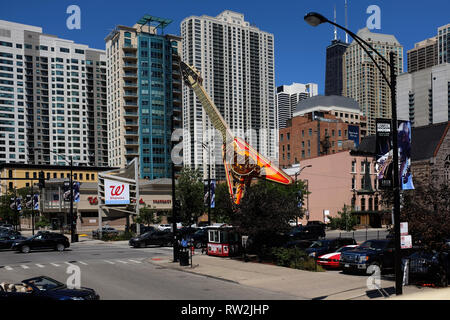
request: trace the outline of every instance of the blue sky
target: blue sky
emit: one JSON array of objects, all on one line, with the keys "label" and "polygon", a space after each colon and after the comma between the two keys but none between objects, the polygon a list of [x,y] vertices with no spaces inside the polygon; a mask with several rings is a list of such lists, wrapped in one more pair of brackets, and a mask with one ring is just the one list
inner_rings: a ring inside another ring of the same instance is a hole
[{"label": "blue sky", "polygon": [[[205,15],[215,16],[224,10],[231,10],[245,14],[245,19],[262,30],[273,33],[275,38],[275,70],[277,86],[283,84],[315,82],[319,84],[319,93],[324,93],[325,49],[333,37],[333,27],[327,24],[312,28],[304,22],[303,17],[307,12],[314,11],[319,12],[331,19],[333,18],[333,7],[337,7],[338,23],[344,25],[344,0],[258,0],[229,0],[225,1],[209,0],[166,0],[152,1],[130,0],[124,1],[108,0],[22,0],[20,1],[8,1],[8,6],[3,6],[0,12],[0,19],[42,27],[45,33],[52,34],[97,48],[104,49],[104,38],[115,25],[132,25],[145,14],[172,19],[172,24],[166,29],[166,33],[180,34],[179,28],[181,20],[191,15]],[[365,11],[369,5],[378,5],[381,9],[381,29],[376,32],[394,34],[404,47],[404,55],[417,42],[435,35],[439,26],[450,23],[450,0],[429,0],[425,1],[411,0],[349,0],[349,29],[355,32],[366,25],[366,21],[369,16]],[[66,25],[66,8],[73,3],[81,8],[81,30],[67,30]],[[344,39],[344,34],[339,32],[340,39]]]}]

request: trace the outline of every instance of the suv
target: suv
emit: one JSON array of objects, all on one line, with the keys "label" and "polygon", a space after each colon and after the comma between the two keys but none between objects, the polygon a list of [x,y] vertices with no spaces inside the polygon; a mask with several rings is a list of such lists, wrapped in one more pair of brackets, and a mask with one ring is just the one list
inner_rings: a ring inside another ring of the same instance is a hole
[{"label": "suv", "polygon": [[136,248],[144,248],[148,245],[171,246],[173,241],[173,233],[170,231],[164,231],[156,230],[154,231],[150,231],[137,237],[133,238],[129,240],[129,246]]},{"label": "suv", "polygon": [[333,252],[342,247],[348,245],[355,245],[356,243],[355,239],[351,238],[333,238],[331,239],[326,239],[318,240],[313,242],[310,247],[305,250],[308,255],[312,257],[318,257],[325,254]]},{"label": "suv", "polygon": [[62,252],[71,245],[67,237],[63,235],[58,233],[46,232],[39,232],[34,236],[22,241],[18,241],[13,243],[11,249],[24,253],[28,253],[32,250],[51,249],[56,250]]},{"label": "suv", "polygon": [[365,271],[369,266],[374,265],[378,266],[381,270],[392,269],[394,266],[394,241],[391,239],[384,239],[382,240],[368,240],[364,242],[359,246],[353,250],[347,251],[342,253],[340,259],[340,265],[343,269],[344,272],[353,271]]},{"label": "suv", "polygon": [[[105,235],[118,235],[119,233],[119,231],[114,228],[107,226],[103,226],[101,230],[102,236]],[[92,238],[98,238],[100,234],[100,229],[98,229],[92,231]]]}]

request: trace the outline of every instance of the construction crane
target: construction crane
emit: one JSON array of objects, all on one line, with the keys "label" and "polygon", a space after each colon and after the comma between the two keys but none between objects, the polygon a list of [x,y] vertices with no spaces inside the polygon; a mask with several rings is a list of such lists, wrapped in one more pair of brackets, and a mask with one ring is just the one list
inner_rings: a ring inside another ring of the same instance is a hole
[{"label": "construction crane", "polygon": [[250,185],[253,178],[262,178],[285,185],[289,185],[293,183],[293,179],[282,170],[276,166],[254,149],[245,141],[232,133],[228,125],[207,93],[202,84],[203,80],[200,74],[196,69],[181,61],[181,68],[185,84],[189,87],[192,88],[207,114],[216,130],[221,134],[223,143],[222,148],[222,154],[223,160],[229,192],[233,202],[239,204],[243,196],[245,191]]}]

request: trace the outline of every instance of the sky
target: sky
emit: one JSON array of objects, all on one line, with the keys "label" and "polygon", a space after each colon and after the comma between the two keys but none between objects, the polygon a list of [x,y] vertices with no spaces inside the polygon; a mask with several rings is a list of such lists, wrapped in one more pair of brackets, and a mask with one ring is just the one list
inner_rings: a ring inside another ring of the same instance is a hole
[{"label": "sky", "polygon": [[[162,0],[158,1],[126,0],[21,0],[19,1],[8,1],[8,5],[2,5],[0,19],[41,27],[44,33],[51,34],[99,49],[105,49],[104,37],[117,25],[132,26],[145,14],[174,20],[166,29],[165,33],[180,35],[180,24],[183,19],[192,15],[199,16],[203,15],[216,16],[225,10],[232,10],[243,14],[246,21],[264,31],[274,34],[275,44],[275,80],[277,86],[294,83],[317,83],[319,87],[319,94],[323,94],[324,90],[326,48],[333,38],[333,27],[327,23],[314,28],[305,23],[303,19],[305,14],[312,11],[321,13],[332,21],[334,8],[336,6],[338,24],[345,25],[344,0],[231,0],[224,1],[210,0]],[[405,63],[407,50],[413,48],[415,43],[436,35],[438,27],[450,23],[450,1],[446,0],[377,0],[349,0],[348,27],[355,33],[360,29],[365,27],[370,14],[366,13],[368,6],[377,5],[381,11],[381,29],[373,32],[393,34],[404,47]],[[69,5],[78,5],[81,10],[81,30],[69,30],[65,24],[69,16],[66,12]],[[340,39],[345,40],[345,34],[339,31],[338,35]]]}]

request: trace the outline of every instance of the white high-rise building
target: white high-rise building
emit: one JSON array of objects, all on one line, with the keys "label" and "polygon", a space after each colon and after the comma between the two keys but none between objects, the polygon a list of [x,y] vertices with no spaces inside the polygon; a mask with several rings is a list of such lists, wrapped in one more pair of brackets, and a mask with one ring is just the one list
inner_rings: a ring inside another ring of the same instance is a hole
[{"label": "white high-rise building", "polygon": [[[356,41],[353,41],[346,50],[343,57],[343,95],[354,99],[360,104],[363,115],[367,117],[368,135],[375,134],[376,119],[381,118],[390,119],[392,112],[391,93],[390,88],[384,79],[381,73],[370,58]],[[357,35],[367,42],[385,58],[389,61],[389,56],[390,52],[395,52],[395,72],[397,75],[403,73],[403,47],[393,35],[383,34],[372,32],[366,27],[358,31]],[[390,69],[382,59],[377,55],[373,53],[372,55],[377,63],[384,72],[387,78],[390,79]]]},{"label": "white high-rise building", "polygon": [[282,85],[277,88],[277,94],[276,98],[278,113],[279,128],[285,128],[287,120],[292,118],[294,112],[298,103],[303,100],[318,95],[318,85],[314,83],[303,84],[299,83],[294,83],[290,85]]},{"label": "white high-rise building", "polygon": [[[230,11],[224,11],[216,17],[204,16],[191,16],[184,19],[181,24],[183,61],[199,70],[203,78],[203,85],[234,133],[243,138],[262,154],[274,161],[278,160],[278,123],[275,96],[274,51],[274,38],[273,34],[262,31],[245,20],[243,14]],[[211,139],[212,126],[207,115],[192,90],[184,85],[183,92],[183,127],[185,132],[183,150],[184,164],[201,169],[206,177],[209,162],[207,149],[202,146],[201,142],[208,143]],[[213,145],[212,178],[216,173],[218,179],[224,178],[221,153],[221,144],[215,140]]]},{"label": "white high-rise building", "polygon": [[108,156],[106,94],[106,61],[105,52],[50,35],[44,34],[42,28],[0,20],[0,162],[12,162],[33,164],[66,164],[62,157],[58,157],[55,152],[68,160],[72,157],[75,164],[102,166],[108,166]]}]

